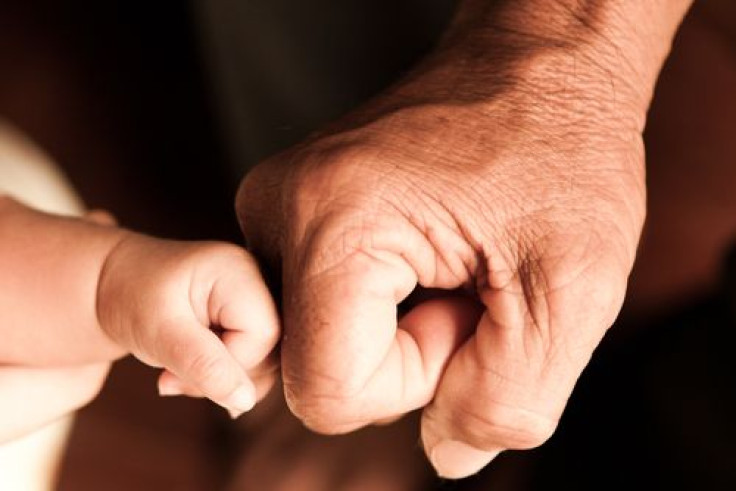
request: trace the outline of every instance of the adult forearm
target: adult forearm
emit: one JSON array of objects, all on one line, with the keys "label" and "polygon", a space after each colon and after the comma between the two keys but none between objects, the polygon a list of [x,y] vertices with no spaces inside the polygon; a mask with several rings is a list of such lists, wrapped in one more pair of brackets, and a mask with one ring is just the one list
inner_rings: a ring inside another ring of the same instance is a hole
[{"label": "adult forearm", "polygon": [[504,50],[523,51],[531,54],[546,50],[568,49],[578,55],[582,70],[590,64],[596,64],[613,79],[632,85],[644,102],[648,101],[659,71],[668,52],[675,33],[692,0],[506,0],[490,2],[486,0],[465,0],[461,5],[456,19],[448,33],[445,43],[470,51],[481,58],[484,51],[489,55],[485,60],[491,65],[500,62],[492,56]]},{"label": "adult forearm", "polygon": [[430,104],[475,109],[470,118],[480,123],[492,104],[502,98],[507,106],[509,100],[499,96],[511,91],[529,96],[528,100],[518,100],[518,109],[527,114],[536,111],[533,117],[548,117],[558,123],[560,117],[588,121],[600,118],[614,130],[628,129],[641,133],[656,80],[679,25],[692,0],[587,0],[466,0],[460,4],[456,17],[436,50],[407,77],[371,104],[360,109],[352,123],[373,119],[402,107]]},{"label": "adult forearm", "polygon": [[[382,119],[382,124],[396,127],[382,134],[385,144],[388,133],[397,135],[396,149],[405,148],[406,137],[436,123],[461,129],[463,133],[451,136],[464,142],[458,149],[484,145],[486,131],[499,126],[518,129],[541,128],[524,137],[554,141],[566,139],[566,133],[580,135],[579,141],[588,144],[600,137],[612,136],[627,145],[632,142],[640,146],[647,112],[657,78],[682,18],[692,0],[656,0],[644,2],[637,0],[465,0],[460,5],[455,19],[436,49],[406,77],[379,97],[328,129],[328,133]],[[440,141],[423,143],[443,151],[446,134]],[[418,118],[426,122],[407,128],[407,122]],[[616,163],[631,169],[630,163],[623,159]],[[634,166],[642,167],[638,158]]]}]

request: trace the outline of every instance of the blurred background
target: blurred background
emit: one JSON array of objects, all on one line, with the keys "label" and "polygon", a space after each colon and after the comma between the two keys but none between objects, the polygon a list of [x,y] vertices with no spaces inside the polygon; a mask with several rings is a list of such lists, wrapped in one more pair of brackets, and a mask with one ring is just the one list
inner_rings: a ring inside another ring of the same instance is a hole
[{"label": "blurred background", "polygon": [[[59,490],[336,490],[485,489],[504,490],[634,488],[736,489],[736,359],[732,354],[736,323],[736,266],[725,259],[736,235],[736,4],[727,0],[701,0],[685,21],[659,83],[646,134],[650,207],[648,220],[624,312],[584,374],[555,437],[537,451],[504,453],[486,472],[460,483],[440,482],[432,478],[421,455],[415,423],[410,417],[395,425],[332,439],[310,435],[286,413],[278,395],[237,423],[204,401],[158,398],[155,389],[155,371],[127,359],[117,364],[101,397],[79,414],[63,466]],[[238,181],[248,167],[365,100],[401,75],[432,46],[452,12],[453,1],[224,0],[176,2],[122,2],[3,0],[0,4],[0,114],[30,136],[62,166],[89,206],[110,209],[125,226],[167,238],[240,240],[232,203]]]}]

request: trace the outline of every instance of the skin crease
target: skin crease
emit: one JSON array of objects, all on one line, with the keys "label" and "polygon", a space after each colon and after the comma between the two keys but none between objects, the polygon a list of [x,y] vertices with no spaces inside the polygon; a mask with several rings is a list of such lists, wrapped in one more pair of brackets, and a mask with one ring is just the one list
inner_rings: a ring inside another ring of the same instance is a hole
[{"label": "skin crease", "polygon": [[[0,438],[18,437],[18,428],[33,429],[89,401],[98,391],[112,361],[130,352],[149,365],[165,368],[158,385],[163,396],[183,394],[208,397],[236,416],[250,409],[275,381],[275,361],[270,355],[279,337],[279,323],[273,301],[252,258],[242,249],[230,244],[211,242],[175,242],[145,236],[116,227],[108,215],[94,211],[85,219],[56,216],[33,210],[7,197],[0,196],[0,264],[4,274],[0,287],[3,321],[0,325],[4,342],[0,349],[4,397],[19,393],[31,402],[35,396],[63,391],[64,396],[38,408],[7,407]],[[17,382],[25,377],[34,381],[35,392],[30,392]],[[209,327],[218,325],[223,331],[218,337]],[[15,425],[19,417],[24,425]]]},{"label": "skin crease", "polygon": [[[440,476],[458,478],[477,472],[502,450],[531,448],[544,442],[553,432],[579,374],[620,309],[643,221],[645,208],[643,126],[656,77],[689,2],[547,2],[530,0],[519,2],[464,2],[440,48],[408,77],[375,100],[304,143],[260,164],[243,182],[236,202],[242,227],[252,249],[282,274],[284,331],[281,357],[286,399],[292,411],[311,428],[324,433],[342,433],[423,407],[421,442]],[[397,322],[397,305],[417,287],[451,290],[452,294],[419,304]],[[473,300],[475,309],[458,308],[457,289]],[[473,315],[447,315],[441,326],[431,322],[439,310]]]}]

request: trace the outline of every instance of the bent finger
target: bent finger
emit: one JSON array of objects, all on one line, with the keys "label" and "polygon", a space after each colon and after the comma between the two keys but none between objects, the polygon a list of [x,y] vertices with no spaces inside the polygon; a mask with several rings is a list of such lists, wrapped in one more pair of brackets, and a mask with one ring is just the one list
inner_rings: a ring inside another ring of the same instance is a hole
[{"label": "bent finger", "polygon": [[479,471],[502,451],[509,449],[528,449],[541,445],[552,435],[577,380],[603,335],[614,319],[623,294],[623,288],[602,282],[596,288],[582,283],[551,293],[543,310],[537,311],[535,317],[529,313],[528,298],[511,291],[495,291],[486,300],[487,310],[481,318],[475,333],[458,351],[447,368],[432,404],[424,410],[422,420],[422,441],[429,458],[441,476],[451,478],[462,478]]},{"label": "bent finger", "polygon": [[293,412],[314,430],[325,433],[342,433],[422,407],[431,400],[446,362],[477,321],[477,311],[469,300],[461,298],[437,299],[419,305],[397,322],[397,304],[411,292],[417,282],[414,271],[400,260],[383,259],[357,254],[343,264],[323,274],[302,276],[292,285],[287,284],[286,324],[289,328],[282,344],[282,367],[287,400]]},{"label": "bent finger", "polygon": [[244,253],[244,260],[239,263],[239,267],[220,277],[213,287],[208,304],[210,311],[210,321],[223,329],[221,336],[222,341],[232,355],[244,369],[249,371],[263,364],[272,365],[274,358],[270,356],[277,344],[280,336],[280,326],[279,317],[272,296],[262,279],[256,263],[251,257]]},{"label": "bent finger", "polygon": [[[156,355],[157,361],[174,375],[181,383],[181,389],[200,393],[214,402],[229,410],[242,413],[250,410],[256,402],[256,391],[254,385],[238,362],[234,359],[216,335],[196,322],[162,327]],[[174,380],[165,376],[164,382]]]},{"label": "bent finger", "polygon": [[[195,398],[204,398],[205,396],[199,389],[187,384],[174,374],[167,370],[163,370],[159,376],[157,382],[157,388],[160,396],[165,397],[185,396]],[[278,379],[278,374],[276,370],[271,370],[267,371],[261,371],[257,373],[249,372],[248,375],[254,385],[256,394],[256,400],[259,401],[263,399],[273,387]]]}]

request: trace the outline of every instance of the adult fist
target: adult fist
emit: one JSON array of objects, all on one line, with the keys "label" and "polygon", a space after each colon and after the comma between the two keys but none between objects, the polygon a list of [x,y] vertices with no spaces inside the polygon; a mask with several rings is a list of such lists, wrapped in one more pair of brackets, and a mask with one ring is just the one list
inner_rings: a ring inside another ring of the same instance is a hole
[{"label": "adult fist", "polygon": [[[311,428],[328,434],[345,432],[423,407],[422,438],[426,452],[441,476],[460,477],[476,472],[503,450],[532,448],[544,442],[553,432],[580,373],[620,309],[644,218],[645,202],[642,132],[645,112],[657,68],[617,72],[599,63],[612,59],[591,48],[543,46],[538,37],[515,49],[473,50],[461,35],[418,69],[415,75],[325,132],[255,168],[243,182],[236,202],[242,228],[252,250],[282,273],[284,327],[282,370],[287,400],[293,412]],[[397,306],[417,288],[439,290],[399,318]],[[492,47],[508,42],[507,30],[501,33]],[[460,26],[474,20],[460,16]]]}]

